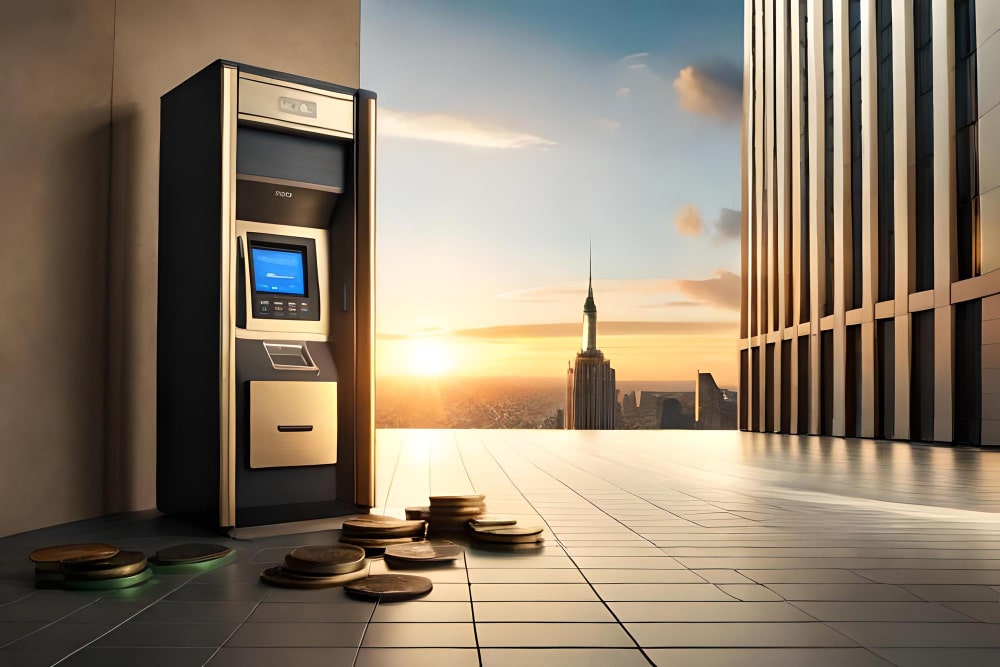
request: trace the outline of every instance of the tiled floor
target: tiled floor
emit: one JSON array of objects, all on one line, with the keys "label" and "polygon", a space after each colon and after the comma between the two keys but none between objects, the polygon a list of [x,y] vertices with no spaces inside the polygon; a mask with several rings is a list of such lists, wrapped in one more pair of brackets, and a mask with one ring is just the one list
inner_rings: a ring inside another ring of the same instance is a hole
[{"label": "tiled floor", "polygon": [[[378,512],[396,514],[434,494],[485,492],[490,511],[517,514],[522,523],[544,523],[548,542],[541,553],[499,553],[470,548],[456,566],[422,571],[436,582],[433,593],[420,601],[378,604],[349,600],[340,589],[301,591],[268,588],[257,581],[258,572],[296,545],[336,541],[336,531],[232,543],[239,561],[200,576],[159,576],[139,588],[106,595],[33,589],[26,554],[38,545],[98,539],[149,552],[167,544],[209,537],[197,528],[149,513],[91,521],[0,539],[0,666],[28,665],[229,665],[486,666],[633,665],[1000,665],[1000,514],[1000,453],[866,441],[700,432],[382,431],[378,434]],[[371,572],[385,571],[385,564],[375,559]]]}]

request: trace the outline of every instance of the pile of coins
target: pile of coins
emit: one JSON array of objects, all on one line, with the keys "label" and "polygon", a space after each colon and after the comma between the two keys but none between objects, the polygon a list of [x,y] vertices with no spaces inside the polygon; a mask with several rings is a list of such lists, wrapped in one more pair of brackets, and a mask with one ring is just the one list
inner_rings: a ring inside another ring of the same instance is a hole
[{"label": "pile of coins", "polygon": [[263,570],[259,576],[265,583],[286,588],[311,589],[341,586],[353,581],[367,577],[367,561],[364,549],[359,546],[343,544],[341,545],[327,545],[305,546],[294,549],[285,556],[284,565]]},{"label": "pile of coins", "polygon": [[469,521],[480,517],[486,513],[485,495],[430,496],[429,517],[428,524],[430,533],[452,532],[459,532],[465,529]]},{"label": "pile of coins", "polygon": [[144,582],[152,576],[152,572],[148,569],[146,555],[135,551],[123,551],[112,545],[98,543],[62,545],[40,549],[31,553],[29,558],[35,565],[35,584],[41,588],[63,588],[71,590],[114,590],[135,586]]},{"label": "pile of coins", "polygon": [[393,545],[404,544],[425,539],[426,523],[422,520],[404,520],[392,517],[380,515],[360,515],[344,521],[340,541],[349,544],[365,548],[371,550],[382,549]]}]

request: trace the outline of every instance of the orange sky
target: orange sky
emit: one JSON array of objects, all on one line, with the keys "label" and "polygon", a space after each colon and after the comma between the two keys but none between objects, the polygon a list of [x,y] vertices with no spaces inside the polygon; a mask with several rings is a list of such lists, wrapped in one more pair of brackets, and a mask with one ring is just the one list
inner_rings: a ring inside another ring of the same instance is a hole
[{"label": "orange sky", "polygon": [[[377,343],[377,372],[381,375],[432,375],[562,377],[581,344],[579,333],[567,334],[579,324],[522,326],[520,327],[495,327],[474,332],[446,333],[417,336],[379,336]],[[719,323],[713,331],[691,334],[670,323],[607,323],[606,328],[619,334],[602,334],[599,322],[599,346],[615,368],[618,381],[661,380],[694,380],[698,371],[711,372],[719,386],[736,387],[738,353],[735,324]],[[630,329],[647,329],[649,333],[626,333]],[[544,335],[523,335],[540,329]]]}]

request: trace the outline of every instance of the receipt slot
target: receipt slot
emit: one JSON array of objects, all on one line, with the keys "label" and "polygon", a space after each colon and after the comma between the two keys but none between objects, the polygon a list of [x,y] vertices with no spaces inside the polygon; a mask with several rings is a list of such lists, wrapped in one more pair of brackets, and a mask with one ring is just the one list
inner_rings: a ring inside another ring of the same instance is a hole
[{"label": "receipt slot", "polygon": [[224,529],[321,519],[358,511],[374,505],[374,357],[375,95],[370,92],[219,60],[161,97],[157,377],[157,505],[160,510]]}]

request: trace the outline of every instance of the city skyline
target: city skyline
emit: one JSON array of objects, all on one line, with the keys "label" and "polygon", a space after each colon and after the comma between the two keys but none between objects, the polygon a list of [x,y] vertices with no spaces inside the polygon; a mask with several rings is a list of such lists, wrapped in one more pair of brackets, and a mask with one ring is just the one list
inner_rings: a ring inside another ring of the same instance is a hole
[{"label": "city skyline", "polygon": [[621,379],[689,380],[708,367],[725,386],[736,386],[739,301],[739,111],[741,99],[742,7],[738,1],[693,4],[634,2],[633,12],[594,3],[502,3],[434,1],[414,5],[392,2],[367,3],[362,9],[362,81],[379,94],[379,206],[377,316],[377,368],[380,375],[443,375],[548,377],[565,371],[566,352],[578,346],[578,294],[586,285],[587,238],[594,241],[594,288],[602,293],[602,349],[614,356]]}]

